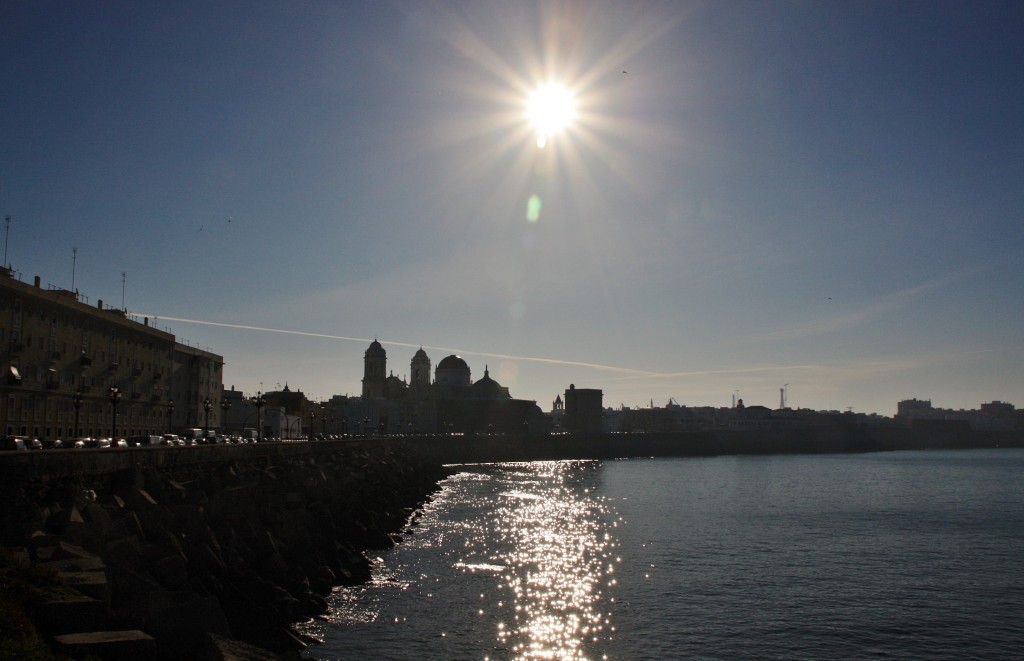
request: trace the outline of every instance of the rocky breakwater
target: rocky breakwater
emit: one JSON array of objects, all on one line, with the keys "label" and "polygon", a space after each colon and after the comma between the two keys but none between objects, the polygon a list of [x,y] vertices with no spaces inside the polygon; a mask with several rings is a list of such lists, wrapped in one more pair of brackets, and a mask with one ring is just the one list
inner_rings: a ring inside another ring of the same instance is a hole
[{"label": "rocky breakwater", "polygon": [[101,658],[210,659],[296,658],[305,641],[289,625],[326,612],[326,597],[335,585],[351,585],[369,580],[369,563],[363,551],[390,547],[444,474],[440,465],[428,465],[400,445],[366,444],[290,456],[228,459],[173,467],[149,465],[97,477],[85,475],[24,480],[16,489],[7,487],[8,507],[17,507],[18,516],[6,518],[5,540],[31,566],[57,573],[56,585],[36,590],[30,601],[30,617],[59,651],[75,656],[90,654]]}]

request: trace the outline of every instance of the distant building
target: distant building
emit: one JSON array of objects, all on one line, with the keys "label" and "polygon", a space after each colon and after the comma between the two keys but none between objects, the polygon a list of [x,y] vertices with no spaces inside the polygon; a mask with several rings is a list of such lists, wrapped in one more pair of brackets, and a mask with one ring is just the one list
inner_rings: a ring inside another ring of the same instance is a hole
[{"label": "distant building", "polygon": [[[240,434],[245,428],[256,429],[255,421],[256,413],[255,406],[251,404],[241,391],[236,391],[233,385],[231,389],[223,389],[221,398],[223,415],[220,428],[225,434],[234,435]],[[226,409],[222,404],[227,403]]]},{"label": "distant building", "polygon": [[1024,416],[1010,403],[995,401],[981,404],[979,409],[948,409],[933,407],[931,401],[913,399],[899,402],[896,420],[902,424],[910,426],[935,425],[939,422],[950,423],[956,422],[975,430],[1006,430],[1024,427]]},{"label": "distant building", "polygon": [[602,421],[603,411],[602,401],[603,393],[600,389],[577,389],[573,383],[564,393],[565,411],[563,425],[567,431],[579,433],[601,433],[603,429]]},{"label": "distant building", "polygon": [[932,404],[930,400],[919,400],[915,399],[903,400],[897,403],[897,417],[906,417],[918,415],[928,415],[932,410]]}]

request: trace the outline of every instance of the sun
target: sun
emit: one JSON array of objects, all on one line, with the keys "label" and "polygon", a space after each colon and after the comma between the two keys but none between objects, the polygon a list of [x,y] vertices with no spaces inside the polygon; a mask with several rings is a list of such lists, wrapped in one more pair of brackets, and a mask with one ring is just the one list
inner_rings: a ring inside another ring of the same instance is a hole
[{"label": "sun", "polygon": [[544,147],[548,137],[560,133],[571,125],[576,115],[576,104],[575,99],[571,91],[563,85],[555,83],[550,83],[536,89],[526,99],[526,116],[530,125],[537,133],[537,147]]}]

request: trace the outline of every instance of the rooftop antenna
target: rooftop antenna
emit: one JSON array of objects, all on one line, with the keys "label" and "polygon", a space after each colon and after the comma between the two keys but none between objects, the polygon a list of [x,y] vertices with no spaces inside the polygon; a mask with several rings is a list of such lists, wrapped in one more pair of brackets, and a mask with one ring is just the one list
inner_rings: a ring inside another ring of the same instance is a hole
[{"label": "rooftop antenna", "polygon": [[780,389],[780,409],[784,409],[787,408],[787,398],[788,382]]},{"label": "rooftop antenna", "polygon": [[738,390],[734,390],[734,392],[732,402],[732,407],[736,409],[738,395],[739,395],[740,390],[736,389]]},{"label": "rooftop antenna", "polygon": [[126,310],[125,305],[125,290],[126,272],[122,270],[122,302],[121,300],[122,306],[122,310]]},{"label": "rooftop antenna", "polygon": [[3,267],[9,268],[7,260],[7,252],[8,244],[9,232],[11,221],[11,215],[6,215],[5,219],[6,229],[5,233],[4,252],[4,258]]},{"label": "rooftop antenna", "polygon": [[76,260],[77,262],[77,247],[73,247],[72,251],[73,261],[72,279],[71,286],[71,291],[74,292],[75,290]]}]

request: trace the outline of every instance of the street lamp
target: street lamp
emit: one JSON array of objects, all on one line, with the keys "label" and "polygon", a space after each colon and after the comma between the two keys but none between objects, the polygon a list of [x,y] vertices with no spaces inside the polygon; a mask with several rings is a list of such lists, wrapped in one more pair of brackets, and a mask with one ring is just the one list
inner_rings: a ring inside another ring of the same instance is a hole
[{"label": "street lamp", "polygon": [[314,439],[314,422],[316,417],[316,413],[311,410],[310,413],[310,430],[308,439],[311,443]]},{"label": "street lamp", "polygon": [[231,407],[231,401],[225,397],[222,397],[220,404],[222,410],[222,414],[221,425],[223,433],[227,434],[226,428],[227,426],[227,412]]},{"label": "street lamp", "polygon": [[170,433],[173,426],[172,422],[173,418],[174,406],[174,400],[169,400],[167,405],[168,413],[168,433]]},{"label": "street lamp", "polygon": [[211,400],[208,397],[203,400],[202,404],[205,411],[205,421],[206,421],[204,433],[204,438],[209,438],[209,420],[210,412],[213,407]]},{"label": "street lamp", "polygon": [[262,441],[262,432],[261,411],[264,406],[266,401],[261,392],[258,392],[257,395],[251,398],[251,403],[257,407],[257,421],[258,441]]},{"label": "street lamp", "polygon": [[111,386],[108,391],[108,398],[112,406],[112,427],[111,442],[116,448],[116,433],[117,411],[117,406],[122,397],[122,391],[116,386]]},{"label": "street lamp", "polygon": [[75,418],[74,431],[72,435],[73,438],[78,438],[80,434],[79,428],[80,410],[83,403],[83,399],[81,391],[75,393],[72,400],[75,411]]}]

